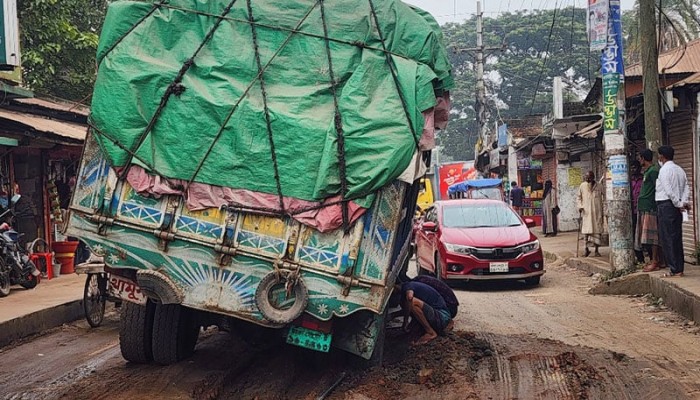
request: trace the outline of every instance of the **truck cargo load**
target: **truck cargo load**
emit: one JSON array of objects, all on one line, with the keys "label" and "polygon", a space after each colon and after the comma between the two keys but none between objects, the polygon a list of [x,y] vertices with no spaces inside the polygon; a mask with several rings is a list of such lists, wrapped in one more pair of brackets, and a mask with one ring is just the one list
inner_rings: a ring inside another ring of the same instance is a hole
[{"label": "truck cargo load", "polygon": [[246,323],[277,329],[292,344],[327,352],[332,345],[369,359],[382,335],[383,316],[395,278],[407,258],[418,187],[437,129],[445,128],[453,79],[439,26],[429,14],[398,1],[175,0],[167,2],[117,1],[110,4],[98,47],[98,73],[93,97],[90,130],[71,207],[69,234],[77,236],[106,261],[108,271],[128,280],[142,296],[126,296],[120,335],[122,353],[128,361],[168,363],[187,357],[193,351],[199,326],[214,324],[234,330]]}]

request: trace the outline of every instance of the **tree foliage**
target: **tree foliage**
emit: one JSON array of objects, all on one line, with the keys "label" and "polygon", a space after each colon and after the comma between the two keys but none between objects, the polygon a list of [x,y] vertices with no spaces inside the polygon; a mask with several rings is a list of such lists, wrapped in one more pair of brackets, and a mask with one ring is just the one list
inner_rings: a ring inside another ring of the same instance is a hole
[{"label": "tree foliage", "polygon": [[20,35],[22,54],[23,77],[26,85],[37,93],[49,95],[77,101],[86,99],[91,94],[96,72],[95,57],[99,31],[103,22],[107,4],[107,0],[17,0],[21,31]]},{"label": "tree foliage", "polygon": [[[700,3],[692,0],[656,0],[657,32],[659,39],[659,53],[664,52],[680,46],[692,40],[700,38]],[[627,11],[623,13],[623,34],[625,41],[625,60],[628,65],[641,62],[641,39],[639,35],[639,0],[637,0],[632,10]]]},{"label": "tree foliage", "polygon": [[[484,18],[484,43],[486,47],[502,47],[501,51],[490,51],[485,66],[487,93],[491,118],[490,126],[508,119],[549,112],[552,106],[552,82],[554,77],[564,77],[571,93],[585,94],[600,69],[599,53],[590,53],[586,32],[586,9],[569,7],[555,10],[522,10]],[[458,24],[447,24],[443,26],[447,46],[450,47],[451,59],[457,85],[452,94],[453,106],[451,120],[447,130],[439,135],[439,139],[446,155],[456,159],[471,159],[474,155],[474,146],[478,128],[475,121],[475,100],[474,53],[463,49],[476,47],[476,16],[470,19]]]},{"label": "tree foliage", "polygon": [[[503,47],[502,51],[489,51],[485,67],[487,93],[492,127],[497,121],[550,111],[552,78],[559,76],[565,77],[572,91],[580,94],[586,91],[599,70],[599,54],[589,52],[586,31],[586,9],[569,7],[555,10],[525,10],[505,13],[484,19],[484,42],[487,47]],[[91,94],[96,68],[94,59],[99,35],[108,0],[17,0],[20,19],[24,77],[26,84],[36,92],[74,100],[84,100]],[[451,120],[447,130],[439,133],[438,140],[447,159],[464,160],[473,159],[478,127],[475,120],[475,93],[474,52],[466,50],[476,45],[476,20],[474,16],[462,23],[445,24],[443,28],[455,76],[456,88],[451,92],[452,101]],[[679,2],[690,0],[672,0]]]}]

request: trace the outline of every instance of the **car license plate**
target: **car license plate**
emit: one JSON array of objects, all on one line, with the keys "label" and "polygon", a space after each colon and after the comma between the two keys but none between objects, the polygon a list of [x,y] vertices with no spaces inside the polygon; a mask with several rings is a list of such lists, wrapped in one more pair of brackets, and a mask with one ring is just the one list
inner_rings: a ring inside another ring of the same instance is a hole
[{"label": "car license plate", "polygon": [[323,352],[327,352],[330,350],[330,346],[332,335],[298,326],[291,326],[287,336],[287,343],[317,351]]},{"label": "car license plate", "polygon": [[491,273],[508,272],[509,270],[509,266],[507,262],[502,262],[498,263],[490,263],[489,270]]}]

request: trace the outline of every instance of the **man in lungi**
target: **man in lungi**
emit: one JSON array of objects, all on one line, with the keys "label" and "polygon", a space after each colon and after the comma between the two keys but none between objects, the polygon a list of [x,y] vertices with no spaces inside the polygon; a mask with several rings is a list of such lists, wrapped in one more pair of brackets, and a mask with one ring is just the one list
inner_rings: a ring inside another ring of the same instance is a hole
[{"label": "man in lungi", "polygon": [[638,218],[636,226],[635,239],[635,250],[642,251],[646,245],[651,248],[651,258],[650,262],[644,269],[645,273],[659,270],[660,266],[660,252],[658,230],[657,209],[655,200],[656,188],[656,183],[659,173],[659,166],[653,162],[653,152],[648,149],[643,149],[639,155],[639,160],[642,166],[644,172],[643,177],[643,181],[637,204]]}]

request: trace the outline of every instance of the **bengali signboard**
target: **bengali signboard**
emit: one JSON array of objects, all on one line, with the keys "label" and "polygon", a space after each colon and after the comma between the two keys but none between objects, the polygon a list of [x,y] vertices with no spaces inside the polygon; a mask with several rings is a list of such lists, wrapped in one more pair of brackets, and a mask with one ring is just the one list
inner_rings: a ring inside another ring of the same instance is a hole
[{"label": "bengali signboard", "polygon": [[590,51],[600,51],[605,49],[607,44],[608,25],[609,15],[609,5],[608,0],[589,0],[588,5],[587,31],[590,44]]},{"label": "bengali signboard", "polygon": [[0,0],[0,70],[6,71],[11,70],[20,65],[19,46],[19,34],[17,8],[16,0]]},{"label": "bengali signboard", "polygon": [[615,73],[603,75],[603,123],[604,133],[619,133],[619,120],[618,95],[620,84],[620,79],[619,74]]},{"label": "bengali signboard", "polygon": [[623,77],[624,73],[623,52],[623,41],[621,27],[621,13],[619,0],[611,0],[609,6],[608,30],[607,39],[607,43],[601,55],[601,68],[603,75],[612,73],[616,73]]},{"label": "bengali signboard", "polygon": [[450,185],[461,182],[465,180],[477,178],[478,174],[476,170],[473,166],[473,162],[459,162],[440,165],[438,171],[439,189],[440,199],[448,199],[448,189]]}]

